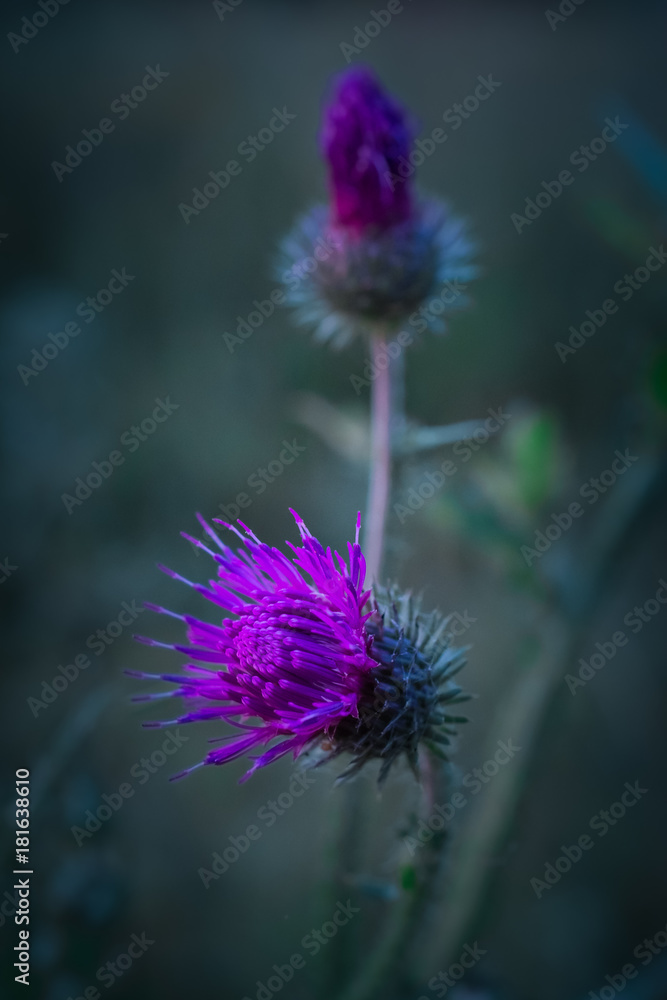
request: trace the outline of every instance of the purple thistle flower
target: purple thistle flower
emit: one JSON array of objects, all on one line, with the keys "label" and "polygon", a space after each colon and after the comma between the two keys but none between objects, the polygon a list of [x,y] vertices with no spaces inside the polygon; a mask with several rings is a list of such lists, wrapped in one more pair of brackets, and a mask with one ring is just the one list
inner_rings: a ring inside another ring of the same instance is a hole
[{"label": "purple thistle flower", "polygon": [[[447,282],[456,282],[461,289],[477,272],[470,262],[471,246],[462,224],[439,201],[420,199],[412,189],[411,144],[417,131],[407,114],[382,87],[370,69],[357,66],[338,75],[332,98],[325,110],[321,138],[322,149],[329,168],[330,206],[316,206],[300,219],[283,243],[278,275],[287,288],[287,302],[296,308],[298,321],[315,327],[318,338],[343,344],[355,333],[367,333],[380,324],[391,330],[410,318],[413,328],[443,332],[442,298],[433,310],[422,310],[422,320],[412,316],[432,295],[440,295]],[[466,297],[461,294],[456,305],[465,305]]]},{"label": "purple thistle flower", "polygon": [[397,176],[402,159],[407,159],[414,136],[405,112],[382,88],[374,75],[367,67],[357,67],[338,76],[335,96],[326,110],[321,138],[322,149],[329,165],[332,202],[332,222],[354,233],[362,233],[370,227],[380,231],[407,221],[411,217],[412,203],[410,187],[407,183],[394,184],[391,179]]},{"label": "purple thistle flower", "polygon": [[189,710],[176,719],[144,725],[165,726],[200,721],[224,721],[241,730],[243,735],[218,737],[211,742],[225,742],[182,775],[204,764],[224,764],[274,740],[280,741],[256,757],[247,775],[288,753],[319,752],[316,765],[346,752],[354,756],[344,778],[373,758],[382,758],[381,781],[402,752],[416,771],[418,744],[423,741],[440,755],[453,732],[450,724],[466,720],[444,714],[443,704],[464,700],[466,696],[448,680],[463,664],[462,651],[449,647],[445,621],[437,615],[423,616],[407,596],[400,598],[393,592],[365,589],[366,564],[359,544],[360,516],[353,545],[348,543],[348,561],[320,544],[294,511],[303,544],[291,547],[294,559],[262,542],[240,522],[245,532],[218,520],[240,538],[246,548],[234,553],[202,518],[198,517],[214,549],[184,533],[185,538],[208,553],[217,564],[217,577],[206,586],[188,581],[175,572],[161,567],[168,575],[189,585],[229,615],[217,625],[148,604],[153,611],[181,619],[187,627],[188,645],[168,644],[137,636],[141,642],[182,652],[190,659],[181,675],[131,672],[132,676],[167,681],[178,686],[174,690],[135,698],[141,700],[169,697],[182,698]]}]

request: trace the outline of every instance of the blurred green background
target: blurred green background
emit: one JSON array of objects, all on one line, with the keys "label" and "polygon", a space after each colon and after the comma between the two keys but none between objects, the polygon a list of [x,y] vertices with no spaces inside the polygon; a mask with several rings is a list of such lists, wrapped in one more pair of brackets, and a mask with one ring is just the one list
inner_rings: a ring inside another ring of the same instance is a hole
[{"label": "blurred green background", "polygon": [[[325,544],[343,547],[365,502],[368,392],[355,392],[350,375],[362,375],[369,352],[361,342],[337,354],[316,346],[280,308],[231,352],[224,339],[276,288],[275,249],[297,214],[325,196],[325,172],[316,146],[321,103],[331,75],[347,66],[342,49],[371,18],[367,3],[243,2],[227,11],[210,3],[71,3],[58,10],[24,45],[7,39],[0,68],[5,94],[0,222],[3,281],[1,391],[5,500],[2,530],[4,640],[2,801],[10,807],[15,768],[29,767],[33,779],[32,995],[57,1000],[83,995],[101,966],[125,951],[133,933],[155,941],[112,986],[118,997],[249,997],[335,909],[328,884],[342,792],[332,789],[336,768],[316,772],[316,783],[207,889],[198,871],[257,820],[258,810],[289,788],[294,765],[284,760],[239,786],[245,762],[201,770],[176,785],[166,779],[204,756],[216,726],[180,728],[187,741],[142,784],[135,765],[161,748],[167,734],[139,725],[161,711],[129,704],[138,687],[123,670],[176,671],[179,656],[132,643],[133,631],[179,641],[179,625],[142,613],[96,655],[86,640],[145,600],[214,618],[214,610],[154,568],[161,561],[191,579],[208,580],[212,567],[178,533],[198,531],[195,510],[211,518],[244,491],[253,499],[243,518],[263,540],[280,545],[297,535],[287,507],[295,507]],[[417,181],[468,219],[482,272],[445,338],[426,336],[407,352],[406,409],[411,419],[430,426],[481,418],[501,406],[512,417],[423,508],[402,519],[390,511],[387,570],[432,606],[475,619],[461,640],[472,645],[464,684],[477,695],[455,759],[462,775],[487,760],[499,739],[521,741],[503,713],[561,640],[566,651],[554,669],[561,701],[523,779],[520,815],[501,845],[478,861],[493,881],[473,933],[488,953],[459,987],[459,997],[582,998],[600,989],[665,923],[664,780],[667,611],[661,610],[573,697],[563,679],[623,625],[626,612],[652,598],[667,573],[664,464],[666,271],[658,271],[624,303],[612,287],[666,237],[665,6],[586,1],[552,27],[541,4],[413,2],[393,18],[352,61],[366,61],[420,121],[425,136],[490,73],[502,85],[421,166]],[[360,779],[373,833],[360,847],[360,878],[341,889],[362,911],[341,934],[365,948],[389,903],[360,882],[389,883],[401,856],[401,822],[418,797],[410,774],[399,771],[378,801],[372,773]],[[636,779],[650,793],[557,884],[538,900],[530,882]],[[546,554],[528,566],[519,551],[627,447],[639,460]],[[520,234],[510,220],[602,130],[607,115],[629,126]],[[20,369],[122,268],[132,279],[81,332],[38,373],[22,378]],[[178,207],[236,156],[243,170],[187,225]],[[619,311],[563,363],[554,347],[612,296]],[[321,995],[330,971],[325,947],[282,990],[295,1000]],[[451,446],[411,457],[399,470],[395,503],[454,452]],[[71,830],[128,780],[136,792],[79,847]],[[667,957],[657,956],[625,989],[625,997],[667,998]],[[67,510],[62,498],[117,448],[126,459],[87,499]],[[116,127],[59,181],[52,165],[106,116]],[[267,125],[277,107],[297,116],[251,163],[238,156],[238,145]],[[1,939],[7,956],[13,944],[11,844],[3,854]],[[169,75],[125,116],[109,109],[156,65]],[[91,663],[49,703],[35,705],[62,666],[87,653]],[[286,439],[304,450],[261,491],[248,479],[278,458]],[[132,431],[167,397],[178,408],[141,442]],[[11,2],[3,8],[3,34],[15,33],[40,8]],[[438,995],[426,984],[443,966],[434,953],[407,998]],[[605,555],[583,612],[578,590],[602,549]],[[1,990],[18,995],[8,961]]]}]

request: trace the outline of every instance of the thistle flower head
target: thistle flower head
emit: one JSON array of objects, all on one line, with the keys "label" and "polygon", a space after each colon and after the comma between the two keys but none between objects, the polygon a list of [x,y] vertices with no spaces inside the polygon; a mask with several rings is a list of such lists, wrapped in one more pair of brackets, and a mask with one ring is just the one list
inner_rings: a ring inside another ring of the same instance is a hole
[{"label": "thistle flower head", "polygon": [[332,224],[344,227],[352,234],[360,234],[371,228],[381,231],[409,220],[412,208],[409,184],[393,184],[402,158],[409,155],[413,134],[405,112],[382,88],[372,72],[363,66],[349,70],[338,77],[334,95],[325,112],[321,138],[322,149],[328,163],[332,202],[331,217]]},{"label": "thistle flower head", "polygon": [[256,757],[248,774],[291,751],[294,758],[309,750],[317,765],[346,752],[353,756],[343,778],[374,758],[382,759],[381,780],[402,753],[416,770],[418,746],[423,742],[442,755],[453,731],[452,724],[461,720],[445,713],[446,705],[466,698],[449,679],[463,664],[462,652],[449,647],[445,621],[435,615],[423,616],[410,599],[393,592],[364,589],[365,562],[359,543],[359,519],[354,543],[349,543],[347,560],[321,545],[295,513],[302,545],[291,545],[293,559],[260,541],[248,528],[226,525],[244,544],[238,553],[223,543],[215,530],[200,519],[212,547],[185,534],[185,538],[208,553],[217,565],[217,577],[206,586],[189,582],[171,570],[166,573],[188,584],[226,613],[218,625],[149,604],[152,610],[181,619],[187,629],[187,644],[167,644],[151,639],[140,639],[147,644],[176,650],[189,658],[181,674],[150,674],[132,672],[133,676],[167,681],[177,686],[171,691],[139,696],[138,701],[175,696],[184,700],[187,711],[176,719],[145,725],[164,726],[200,721],[223,721],[241,732],[212,740],[222,744],[209,752],[202,764],[222,764],[277,741]]},{"label": "thistle flower head", "polygon": [[[379,323],[390,328],[398,327],[448,282],[466,283],[476,272],[470,261],[471,247],[463,226],[439,201],[419,199],[411,187],[410,147],[416,131],[408,116],[366,68],[354,67],[338,76],[331,101],[325,110],[321,141],[329,172],[330,206],[317,206],[299,219],[282,246],[279,273],[287,289],[287,302],[297,308],[298,321],[315,327],[318,338],[343,344],[354,334],[367,332]],[[439,312],[425,315],[426,326],[438,332],[445,328]]]}]

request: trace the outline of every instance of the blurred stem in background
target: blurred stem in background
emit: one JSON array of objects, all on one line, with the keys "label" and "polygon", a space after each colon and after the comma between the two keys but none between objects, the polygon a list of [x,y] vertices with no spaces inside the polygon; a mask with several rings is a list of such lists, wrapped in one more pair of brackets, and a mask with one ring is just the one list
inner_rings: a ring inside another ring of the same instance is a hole
[{"label": "blurred stem in background", "polygon": [[366,585],[378,582],[382,563],[386,520],[391,484],[391,444],[393,413],[391,362],[386,349],[386,335],[378,330],[372,337],[372,365],[376,375],[371,387],[371,440],[368,503],[365,521],[365,550],[367,565]]},{"label": "blurred stem in background", "polygon": [[664,502],[667,467],[664,460],[647,456],[633,478],[621,482],[585,553],[571,548],[572,572],[563,575],[564,581],[580,578],[575,594],[567,581],[560,593],[556,588],[552,605],[538,625],[538,638],[523,650],[527,660],[514,687],[499,708],[490,741],[501,735],[513,739],[523,750],[514,767],[500,772],[469,814],[457,838],[459,847],[444,896],[441,913],[434,923],[434,932],[421,950],[412,981],[415,986],[423,982],[425,970],[441,968],[456,960],[466,942],[475,941],[489,923],[499,869],[495,862],[515,829],[533,780],[540,773],[554,733],[569,705],[564,677],[582,641],[585,626],[608,592],[612,567],[618,564],[650,508]]}]

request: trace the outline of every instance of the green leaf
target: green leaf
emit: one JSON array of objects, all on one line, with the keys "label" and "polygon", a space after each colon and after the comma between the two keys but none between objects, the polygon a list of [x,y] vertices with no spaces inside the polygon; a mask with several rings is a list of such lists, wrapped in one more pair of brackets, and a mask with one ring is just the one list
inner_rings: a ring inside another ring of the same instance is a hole
[{"label": "green leaf", "polygon": [[552,415],[543,413],[525,419],[520,423],[514,426],[510,441],[515,467],[519,497],[529,510],[538,509],[546,502],[556,482],[559,462],[559,429],[557,419]]},{"label": "green leaf", "polygon": [[414,891],[417,884],[417,876],[415,867],[411,865],[406,865],[401,871],[401,886],[406,891]]},{"label": "green leaf", "polygon": [[650,365],[648,374],[649,390],[652,398],[662,409],[667,409],[667,350],[663,350],[655,356]]}]

